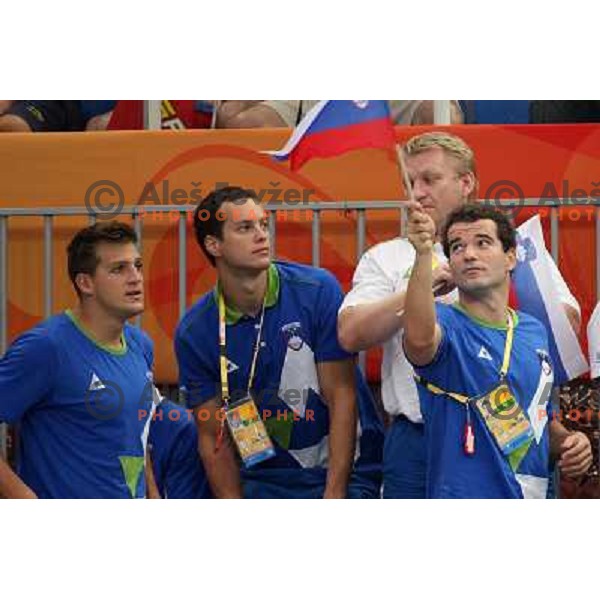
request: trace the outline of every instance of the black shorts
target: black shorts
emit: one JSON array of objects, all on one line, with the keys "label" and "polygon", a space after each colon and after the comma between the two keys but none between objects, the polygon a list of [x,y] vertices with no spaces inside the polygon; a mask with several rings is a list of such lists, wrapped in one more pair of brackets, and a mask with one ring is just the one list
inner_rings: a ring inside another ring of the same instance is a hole
[{"label": "black shorts", "polygon": [[80,101],[66,100],[57,101],[47,100],[16,100],[4,114],[10,114],[18,116],[25,120],[33,132],[66,131],[81,131],[85,129],[86,121],[82,115]]}]

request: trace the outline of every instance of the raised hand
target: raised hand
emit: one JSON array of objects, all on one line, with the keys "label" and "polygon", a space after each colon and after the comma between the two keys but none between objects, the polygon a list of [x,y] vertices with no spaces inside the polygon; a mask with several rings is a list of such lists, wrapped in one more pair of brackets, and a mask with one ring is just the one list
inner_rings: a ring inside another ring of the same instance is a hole
[{"label": "raised hand", "polygon": [[418,255],[426,254],[432,252],[435,236],[435,224],[431,216],[426,213],[418,202],[414,201],[410,201],[407,205],[408,213],[408,232],[407,237]]}]

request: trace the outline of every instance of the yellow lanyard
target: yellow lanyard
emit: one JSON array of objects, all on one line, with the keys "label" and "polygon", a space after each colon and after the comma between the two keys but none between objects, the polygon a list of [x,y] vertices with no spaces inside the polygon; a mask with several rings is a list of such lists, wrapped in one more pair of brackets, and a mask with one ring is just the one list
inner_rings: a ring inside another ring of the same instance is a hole
[{"label": "yellow lanyard", "polygon": [[[226,409],[228,408],[230,397],[228,379],[228,367],[226,351],[226,311],[224,298],[221,291],[218,298],[219,316],[219,337],[220,359],[220,373],[222,397],[222,401]],[[253,383],[260,346],[265,312],[266,293],[262,305],[260,322],[257,334],[250,371],[247,389],[247,394],[250,395],[250,391]]]},{"label": "yellow lanyard", "polygon": [[[503,381],[508,373],[514,336],[514,329],[516,317],[515,311],[511,308],[507,308],[507,333],[504,351],[503,361],[500,372],[500,382]],[[458,393],[446,391],[428,382],[420,376],[415,374],[416,381],[428,389],[432,393],[438,395],[445,395],[460,403],[467,404],[470,397]]]}]

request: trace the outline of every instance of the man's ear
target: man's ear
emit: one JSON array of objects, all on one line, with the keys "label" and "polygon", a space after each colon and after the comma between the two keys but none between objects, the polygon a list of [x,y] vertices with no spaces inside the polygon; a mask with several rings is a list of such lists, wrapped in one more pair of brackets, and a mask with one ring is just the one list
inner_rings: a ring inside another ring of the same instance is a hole
[{"label": "man's ear", "polygon": [[476,185],[476,179],[474,173],[469,171],[460,175],[459,179],[461,186],[462,196],[465,198],[469,198],[472,193],[475,189]]},{"label": "man's ear", "polygon": [[210,235],[205,237],[204,244],[206,249],[209,254],[214,258],[221,257],[220,241],[217,237]]},{"label": "man's ear", "polygon": [[75,282],[80,292],[83,296],[94,296],[94,286],[93,279],[91,275],[86,273],[78,273],[75,278]]},{"label": "man's ear", "polygon": [[507,264],[507,268],[510,273],[512,273],[515,268],[517,263],[516,252],[516,248],[510,248],[506,253]]}]

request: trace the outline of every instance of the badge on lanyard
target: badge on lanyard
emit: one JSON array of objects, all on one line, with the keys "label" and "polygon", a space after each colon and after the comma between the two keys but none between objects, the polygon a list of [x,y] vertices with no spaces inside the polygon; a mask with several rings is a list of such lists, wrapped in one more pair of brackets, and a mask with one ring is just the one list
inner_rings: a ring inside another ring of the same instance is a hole
[{"label": "badge on lanyard", "polygon": [[506,382],[502,382],[489,393],[474,399],[474,404],[504,455],[508,456],[532,439],[534,435],[532,427],[527,417]]},{"label": "badge on lanyard", "polygon": [[[241,459],[246,467],[250,467],[270,458],[276,454],[275,449],[260,415],[255,402],[251,396],[250,391],[253,383],[261,341],[261,336],[265,311],[265,304],[263,299],[262,312],[254,349],[247,390],[247,395],[238,402],[230,403],[226,349],[226,332],[225,305],[223,296],[219,293],[219,337],[221,386],[223,406],[228,427]],[[215,450],[217,453],[223,437],[225,420],[222,420]]]},{"label": "badge on lanyard", "polygon": [[225,413],[230,432],[244,465],[250,467],[263,461],[275,455],[275,450],[253,399],[249,395],[233,405],[229,405]]}]

